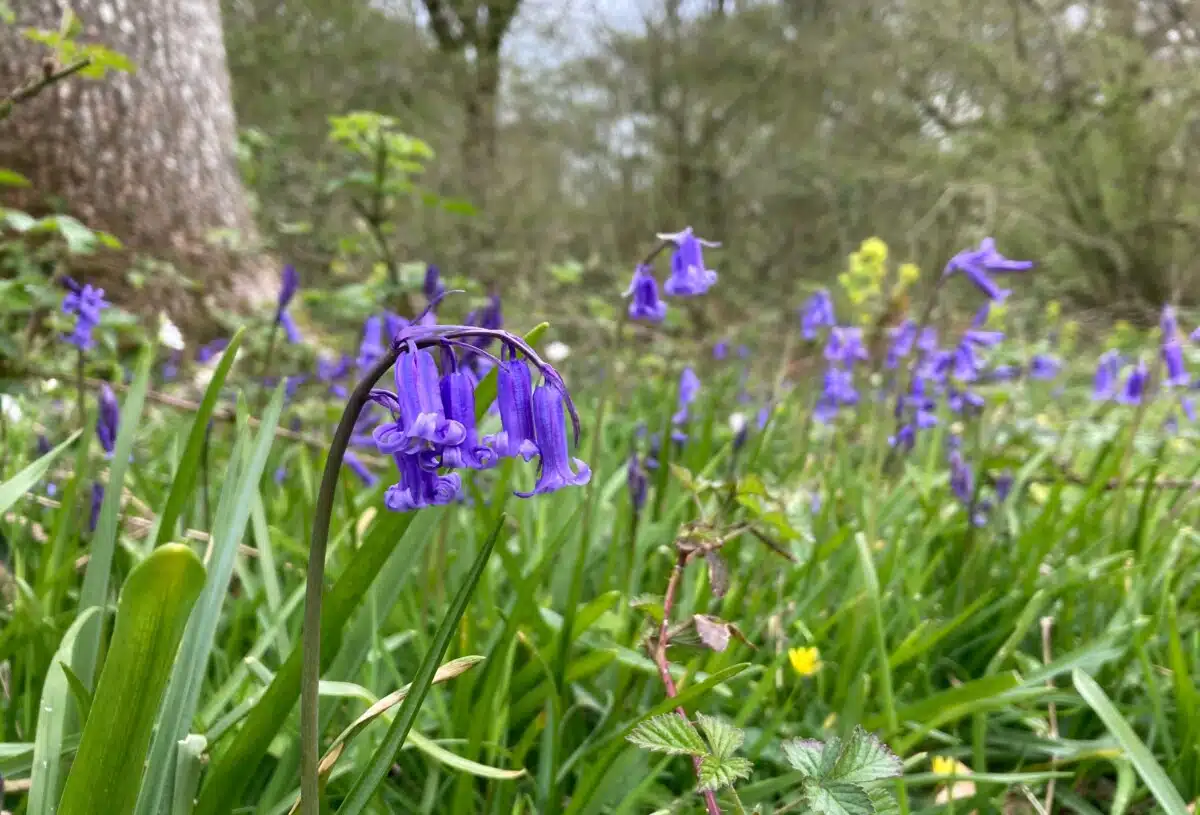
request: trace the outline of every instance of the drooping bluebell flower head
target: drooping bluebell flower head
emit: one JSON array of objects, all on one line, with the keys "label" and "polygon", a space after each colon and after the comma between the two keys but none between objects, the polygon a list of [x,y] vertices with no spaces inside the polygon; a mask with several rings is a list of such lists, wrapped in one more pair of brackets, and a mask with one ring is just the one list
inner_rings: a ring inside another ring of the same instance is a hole
[{"label": "drooping bluebell flower head", "polygon": [[648,489],[648,477],[640,462],[637,451],[631,453],[627,463],[627,484],[634,513],[639,513],[645,505]]},{"label": "drooping bluebell flower head", "polygon": [[1062,361],[1055,357],[1047,354],[1035,354],[1030,361],[1029,374],[1031,378],[1041,380],[1051,380],[1057,377],[1062,367]]},{"label": "drooping bluebell flower head", "polygon": [[383,318],[379,316],[370,316],[364,321],[362,338],[356,362],[358,368],[365,371],[381,358],[385,352],[383,341],[383,333],[384,329]]},{"label": "drooping bluebell flower head", "polygon": [[832,421],[841,407],[855,405],[859,400],[859,394],[854,385],[853,375],[851,371],[831,364],[824,374],[822,392],[816,403],[813,415],[816,420],[824,424]]},{"label": "drooping bluebell flower head", "polygon": [[1148,377],[1148,371],[1145,361],[1139,360],[1127,377],[1125,384],[1116,397],[1118,402],[1129,405],[1141,404],[1145,391]]},{"label": "drooping bluebell flower head", "polygon": [[[280,464],[275,470],[273,474],[273,480],[276,485],[281,485],[286,480],[288,472],[286,465]],[[352,454],[346,453],[347,457]]]},{"label": "drooping bluebell flower head", "polygon": [[446,288],[440,278],[440,270],[435,264],[427,264],[423,285],[423,292],[428,302],[433,304],[439,301],[441,297],[445,294]]},{"label": "drooping bluebell flower head", "polygon": [[728,357],[729,349],[729,342],[726,340],[721,340],[714,344],[712,351],[715,360],[722,361]]},{"label": "drooping bluebell flower head", "polygon": [[[523,498],[585,483],[591,478],[587,465],[569,455],[564,412],[570,416],[577,442],[579,433],[578,416],[560,375],[521,339],[500,330],[471,326],[425,326],[418,323],[405,328],[392,342],[400,352],[395,366],[396,392],[372,390],[369,398],[389,411],[392,417],[373,431],[376,448],[395,459],[401,478],[385,492],[385,506],[399,512],[456,501],[462,485],[459,473],[440,471],[452,468],[483,469],[494,465],[499,456],[539,457],[539,475],[533,491],[517,494]],[[473,380],[461,367],[458,351],[487,354],[477,348],[480,341],[500,341],[502,358],[493,360],[498,367],[497,396],[500,406],[502,433],[480,440],[475,429],[476,404]],[[530,363],[542,375],[543,383],[531,392]],[[440,347],[445,365],[443,374],[428,347]]]},{"label": "drooping bluebell flower head", "polygon": [[636,268],[630,286],[623,296],[632,298],[628,308],[628,314],[631,319],[660,323],[665,317],[668,305],[658,297],[658,285],[650,266],[639,264]]},{"label": "drooping bluebell flower head", "polygon": [[998,502],[1002,502],[1006,501],[1011,491],[1014,482],[1014,478],[1010,470],[1005,470],[996,477],[993,484]]},{"label": "drooping bluebell flower head", "polygon": [[385,311],[384,316],[384,329],[386,337],[389,342],[396,336],[406,327],[410,324],[410,321],[390,311]]},{"label": "drooping bluebell flower head", "polygon": [[675,248],[671,257],[671,274],[664,287],[667,294],[673,296],[692,296],[704,294],[717,280],[717,273],[707,268],[704,263],[702,249],[720,247],[719,243],[696,238],[691,227],[686,227],[682,232],[657,235],[660,240],[675,243]]},{"label": "drooping bluebell flower head", "polygon": [[996,250],[994,240],[989,237],[983,239],[977,249],[960,252],[949,261],[943,273],[944,278],[960,271],[990,300],[1003,300],[1009,294],[1008,290],[1001,289],[991,277],[991,274],[1024,271],[1033,268],[1034,262],[1011,260],[1003,256]]},{"label": "drooping bluebell flower head", "polygon": [[963,335],[960,341],[955,348],[952,361],[954,377],[960,381],[969,382],[976,380],[979,376],[983,363],[977,353],[979,349],[992,347],[1000,343],[1003,339],[1003,333],[995,331],[988,331],[976,329],[968,329]]},{"label": "drooping bluebell flower head", "polygon": [[96,429],[97,436],[105,453],[111,455],[115,447],[119,421],[119,406],[115,395],[111,387],[106,382],[101,384],[99,398],[98,397],[99,407]]},{"label": "drooping bluebell flower head", "polygon": [[865,361],[869,359],[869,353],[863,341],[862,328],[834,326],[831,330],[824,352],[824,357],[832,363],[837,363],[850,368],[858,361]]},{"label": "drooping bluebell flower head", "polygon": [[836,324],[836,319],[832,297],[827,289],[820,289],[811,296],[801,310],[802,336],[807,340],[817,339],[818,329],[824,327],[833,328]]},{"label": "drooping bluebell flower head", "polygon": [[1112,398],[1116,393],[1121,366],[1120,354],[1115,350],[1108,350],[1099,359],[1093,381],[1093,388],[1092,399],[1098,401],[1105,401]]},{"label": "drooping bluebell flower head", "polygon": [[962,413],[969,410],[979,411],[985,406],[985,399],[980,395],[972,391],[965,389],[950,388],[947,393],[947,404],[954,413]]},{"label": "drooping bluebell flower head", "polygon": [[76,320],[72,333],[63,338],[82,350],[88,350],[94,346],[93,331],[100,321],[100,312],[112,304],[103,299],[104,290],[87,284],[81,285],[69,277],[63,277],[62,282],[68,291],[63,300],[61,308],[64,313],[74,315]]},{"label": "drooping bluebell flower head", "polygon": [[197,361],[202,364],[206,364],[223,351],[229,345],[229,340],[224,338],[219,338],[208,343],[200,347],[197,352]]},{"label": "drooping bluebell flower head", "polygon": [[689,366],[684,369],[680,376],[678,399],[678,409],[672,418],[673,424],[679,425],[685,423],[689,416],[689,406],[697,397],[701,384],[699,379],[694,370]]}]

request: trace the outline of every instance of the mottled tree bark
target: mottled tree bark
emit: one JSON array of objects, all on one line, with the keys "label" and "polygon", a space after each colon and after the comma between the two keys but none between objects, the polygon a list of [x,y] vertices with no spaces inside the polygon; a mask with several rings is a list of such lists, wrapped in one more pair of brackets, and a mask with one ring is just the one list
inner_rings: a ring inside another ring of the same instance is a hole
[{"label": "mottled tree bark", "polygon": [[[92,227],[116,234],[130,252],[172,261],[211,291],[243,288],[237,283],[252,278],[247,260],[212,243],[213,230],[239,230],[243,247],[255,240],[253,223],[235,161],[236,133],[218,0],[72,0],[71,5],[84,24],[80,41],[101,44],[128,57],[137,66],[134,74],[110,73],[101,80],[72,77],[18,107],[0,127],[0,167],[15,169],[31,179],[31,188],[3,190],[3,203],[33,212],[65,211]],[[56,28],[66,3],[62,0],[16,0],[17,27],[0,27],[0,90],[18,86],[46,58],[46,49],[19,36],[20,27]],[[150,282],[151,307],[186,309],[175,291],[169,299]],[[129,258],[109,258],[106,284],[121,289],[121,272]]]}]

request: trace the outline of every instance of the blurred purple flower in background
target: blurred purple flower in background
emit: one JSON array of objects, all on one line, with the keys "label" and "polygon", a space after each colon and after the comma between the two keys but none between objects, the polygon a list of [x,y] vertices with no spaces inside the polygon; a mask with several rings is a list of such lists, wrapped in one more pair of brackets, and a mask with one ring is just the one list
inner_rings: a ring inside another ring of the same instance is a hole
[{"label": "blurred purple flower in background", "polygon": [[68,289],[61,306],[63,312],[75,316],[76,320],[73,332],[65,337],[67,341],[82,350],[88,350],[94,346],[93,331],[100,321],[100,312],[112,305],[103,299],[104,289],[95,288],[88,284],[80,285],[70,277],[62,277],[61,282]]},{"label": "blurred purple flower in background", "polygon": [[990,276],[990,274],[1024,271],[1033,268],[1034,263],[1030,261],[1015,261],[1004,257],[996,250],[994,240],[989,237],[983,239],[977,249],[960,252],[950,260],[943,273],[943,277],[961,272],[990,300],[1002,300],[1011,292],[1000,288]]},{"label": "blurred purple flower in background", "polygon": [[112,389],[107,382],[101,384],[98,400],[99,407],[96,428],[96,433],[102,447],[106,454],[111,455],[115,447],[119,421],[119,405]]},{"label": "blurred purple flower in background", "polygon": [[834,327],[836,323],[833,301],[828,289],[820,289],[810,297],[801,310],[802,336],[807,340],[815,340],[821,327]]},{"label": "blurred purple flower in background", "polygon": [[625,297],[632,297],[628,309],[628,314],[631,319],[660,323],[665,317],[668,305],[660,299],[658,293],[658,285],[650,266],[638,265],[628,289],[624,294]]}]

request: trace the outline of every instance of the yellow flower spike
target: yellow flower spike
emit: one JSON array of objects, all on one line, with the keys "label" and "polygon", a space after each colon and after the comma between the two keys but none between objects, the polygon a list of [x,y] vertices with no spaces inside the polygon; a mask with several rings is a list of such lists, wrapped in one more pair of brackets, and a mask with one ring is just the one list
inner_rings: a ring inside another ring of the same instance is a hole
[{"label": "yellow flower spike", "polygon": [[912,263],[904,263],[899,266],[898,271],[898,280],[904,286],[910,285],[920,279],[920,272],[919,267]]},{"label": "yellow flower spike", "polygon": [[1061,303],[1057,300],[1052,300],[1047,304],[1045,312],[1046,318],[1050,321],[1056,321],[1061,315]]},{"label": "yellow flower spike", "polygon": [[792,667],[799,675],[807,677],[816,674],[822,667],[819,650],[815,647],[801,647],[789,649],[788,654],[789,661]]}]

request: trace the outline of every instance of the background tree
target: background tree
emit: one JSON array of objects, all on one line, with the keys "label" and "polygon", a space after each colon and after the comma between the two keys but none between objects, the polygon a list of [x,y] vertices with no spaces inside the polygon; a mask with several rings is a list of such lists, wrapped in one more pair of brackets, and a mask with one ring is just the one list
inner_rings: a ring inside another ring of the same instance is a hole
[{"label": "background tree", "polygon": [[[130,252],[172,262],[211,293],[227,288],[239,297],[254,296],[263,286],[257,261],[236,248],[253,248],[257,235],[236,167],[236,135],[219,6],[214,0],[149,0],[135,3],[82,1],[73,6],[80,20],[79,42],[100,43],[134,63],[133,72],[111,73],[97,82],[63,82],[18,108],[0,129],[0,165],[20,172],[32,182],[29,188],[6,191],[4,203],[31,211],[63,211],[119,237]],[[48,56],[47,48],[22,35],[20,27],[55,31],[67,5],[53,0],[18,3],[15,26],[0,28],[0,87],[15,87]],[[141,304],[173,311],[182,320],[193,314],[176,278],[151,274]],[[104,269],[89,269],[85,275],[115,289],[127,288],[128,253],[104,256]]]}]

